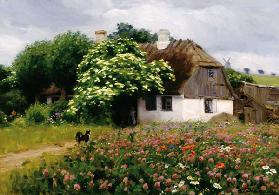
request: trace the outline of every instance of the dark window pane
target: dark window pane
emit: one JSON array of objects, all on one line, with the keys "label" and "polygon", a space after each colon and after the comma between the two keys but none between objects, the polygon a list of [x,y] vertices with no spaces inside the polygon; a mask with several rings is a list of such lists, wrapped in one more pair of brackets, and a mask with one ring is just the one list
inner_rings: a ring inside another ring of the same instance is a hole
[{"label": "dark window pane", "polygon": [[213,69],[208,69],[208,77],[210,78],[214,78],[215,76],[215,70]]},{"label": "dark window pane", "polygon": [[172,111],[172,97],[170,96],[163,96],[161,97],[162,103],[162,110],[168,111]]},{"label": "dark window pane", "polygon": [[213,103],[212,99],[205,99],[205,113],[213,113]]},{"label": "dark window pane", "polygon": [[146,106],[146,110],[150,111],[155,110],[157,110],[156,96],[146,96],[145,98]]}]

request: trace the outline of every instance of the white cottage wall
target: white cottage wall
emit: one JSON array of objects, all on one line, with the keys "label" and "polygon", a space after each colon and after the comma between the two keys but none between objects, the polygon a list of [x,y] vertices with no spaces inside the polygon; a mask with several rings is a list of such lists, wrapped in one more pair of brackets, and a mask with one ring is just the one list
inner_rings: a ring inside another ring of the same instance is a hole
[{"label": "white cottage wall", "polygon": [[196,99],[189,99],[182,96],[172,96],[172,105],[173,111],[163,111],[161,103],[161,96],[156,96],[157,104],[157,110],[151,111],[147,111],[145,105],[145,101],[142,97],[138,101],[138,119],[139,123],[143,123],[149,121],[182,121],[195,120],[208,121],[214,116],[224,112],[229,114],[233,114],[233,100],[227,100],[213,99],[213,107],[214,113],[205,113],[204,104],[204,98]]}]

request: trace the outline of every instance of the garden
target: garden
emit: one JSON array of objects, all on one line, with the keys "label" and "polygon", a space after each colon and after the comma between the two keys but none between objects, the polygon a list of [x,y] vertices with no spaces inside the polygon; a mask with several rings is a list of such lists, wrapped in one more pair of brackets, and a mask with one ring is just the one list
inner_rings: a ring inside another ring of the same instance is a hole
[{"label": "garden", "polygon": [[17,193],[30,194],[48,193],[53,194],[223,194],[256,193],[274,194],[279,193],[278,184],[279,153],[278,146],[278,126],[270,125],[262,125],[256,126],[252,125],[242,126],[235,125],[218,127],[199,122],[188,122],[184,123],[153,123],[132,128],[125,128],[106,132],[93,137],[89,144],[78,145],[72,149],[70,154],[66,155],[57,162],[42,162],[39,167],[23,174],[15,171],[11,176],[12,190]]},{"label": "garden", "polygon": [[[143,29],[135,29],[131,25],[120,23],[116,32],[109,35],[109,39],[100,43],[95,43],[83,33],[69,31],[56,36],[51,40],[37,41],[25,47],[14,60],[11,66],[0,66],[0,165],[6,154],[22,154],[23,151],[38,150],[45,145],[61,145],[70,142],[74,147],[59,155],[52,151],[21,162],[20,169],[10,170],[3,174],[0,166],[0,193],[7,194],[166,194],[222,194],[259,193],[274,194],[279,193],[278,184],[279,149],[278,125],[268,124],[258,125],[244,124],[234,119],[230,120],[221,117],[208,123],[191,121],[180,123],[167,122],[161,123],[156,122],[130,127],[127,118],[127,113],[115,112],[118,101],[128,105],[128,100],[136,100],[147,95],[162,94],[166,83],[175,81],[174,70],[163,60],[147,62],[146,53],[141,51],[138,43],[153,42],[157,35]],[[233,87],[238,87],[241,81],[253,82],[253,77],[228,69],[226,72]],[[59,101],[46,105],[43,93],[53,85],[60,91]],[[76,144],[74,139],[76,132],[91,129],[91,139],[89,143]]]}]

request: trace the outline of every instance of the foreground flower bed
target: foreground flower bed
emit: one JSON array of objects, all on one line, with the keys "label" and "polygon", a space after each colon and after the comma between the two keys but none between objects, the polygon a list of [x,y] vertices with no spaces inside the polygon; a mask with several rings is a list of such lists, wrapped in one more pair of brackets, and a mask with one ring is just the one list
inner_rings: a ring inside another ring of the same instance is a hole
[{"label": "foreground flower bed", "polygon": [[278,172],[279,165],[278,134],[276,129],[251,127],[243,131],[230,133],[225,129],[211,129],[200,131],[192,127],[182,124],[173,126],[167,130],[160,130],[161,128],[128,129],[104,134],[98,137],[88,146],[84,145],[74,148],[71,155],[65,157],[64,161],[50,165],[42,164],[41,168],[25,176],[16,173],[12,175],[13,191],[29,194],[44,192],[65,194],[81,194],[85,193],[100,194],[123,194],[127,193],[134,194],[165,194],[169,193],[176,194],[208,194],[229,193],[233,194],[249,192],[260,193],[279,193],[278,186]]}]

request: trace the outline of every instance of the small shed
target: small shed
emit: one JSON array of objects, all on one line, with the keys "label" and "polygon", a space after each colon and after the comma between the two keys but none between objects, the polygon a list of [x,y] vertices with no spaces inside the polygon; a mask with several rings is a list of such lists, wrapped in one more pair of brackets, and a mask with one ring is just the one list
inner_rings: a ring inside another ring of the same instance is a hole
[{"label": "small shed", "polygon": [[234,114],[240,118],[243,118],[245,122],[260,123],[268,121],[274,121],[279,119],[279,87],[272,86],[260,85],[244,82],[243,82],[241,86],[236,90],[237,96],[238,94],[239,99],[235,99],[234,104]]}]

